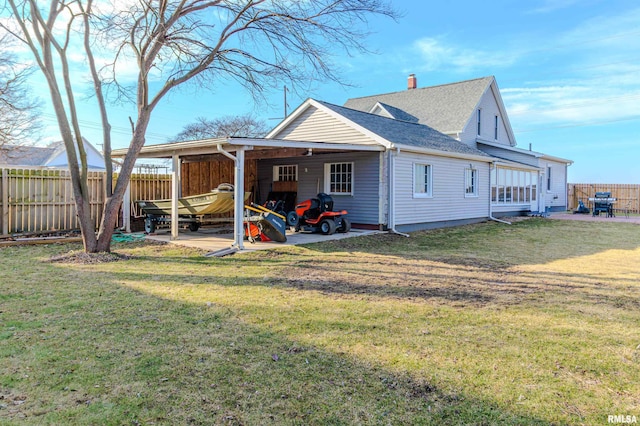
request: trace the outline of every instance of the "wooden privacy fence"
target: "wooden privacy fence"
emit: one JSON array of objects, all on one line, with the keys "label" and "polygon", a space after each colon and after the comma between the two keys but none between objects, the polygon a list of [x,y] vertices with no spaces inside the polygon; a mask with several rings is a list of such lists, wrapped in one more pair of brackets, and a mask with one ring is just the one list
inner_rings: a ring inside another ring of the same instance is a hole
[{"label": "wooden privacy fence", "polygon": [[[69,170],[34,168],[1,168],[0,172],[1,176],[0,195],[0,229],[3,235],[19,233],[68,230],[80,228],[79,227]],[[145,174],[138,174],[131,177],[131,200],[145,199],[171,198],[171,175]],[[96,227],[102,218],[102,212],[105,200],[104,195],[106,172],[89,172],[88,181],[90,200],[91,216]],[[137,206],[132,203],[131,210],[132,217],[140,216]]]},{"label": "wooden privacy fence", "polygon": [[632,213],[640,214],[640,185],[636,184],[594,184],[584,183],[578,184],[568,183],[568,209],[573,210],[577,208],[579,200],[582,200],[586,207],[590,207],[588,199],[593,198],[596,192],[610,192],[612,197],[618,199],[614,205],[614,212],[619,213],[627,211]]}]

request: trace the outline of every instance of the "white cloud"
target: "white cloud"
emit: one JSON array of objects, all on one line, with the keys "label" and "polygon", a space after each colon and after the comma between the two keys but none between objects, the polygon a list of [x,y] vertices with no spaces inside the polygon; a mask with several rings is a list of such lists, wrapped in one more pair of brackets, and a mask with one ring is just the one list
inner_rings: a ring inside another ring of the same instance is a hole
[{"label": "white cloud", "polygon": [[581,3],[592,3],[591,1],[577,0],[541,0],[540,5],[529,11],[528,13],[535,14],[541,14],[554,12],[558,10],[564,9],[575,5]]},{"label": "white cloud", "polygon": [[494,68],[503,68],[512,65],[517,59],[518,53],[514,51],[505,54],[500,52],[476,49],[465,48],[452,44],[448,44],[441,38],[426,37],[415,41],[412,46],[414,51],[419,55],[422,66],[418,71],[430,71],[446,69],[450,69],[454,72],[463,71],[467,72],[479,69]]},{"label": "white cloud", "polygon": [[514,129],[531,129],[558,126],[587,125],[623,121],[640,118],[640,66],[638,54],[640,50],[640,9],[635,9],[616,16],[603,16],[586,21],[580,25],[556,36],[556,45],[541,51],[533,51],[525,57],[529,60],[539,54],[545,55],[552,67],[534,81],[510,87],[504,86],[501,91]]}]

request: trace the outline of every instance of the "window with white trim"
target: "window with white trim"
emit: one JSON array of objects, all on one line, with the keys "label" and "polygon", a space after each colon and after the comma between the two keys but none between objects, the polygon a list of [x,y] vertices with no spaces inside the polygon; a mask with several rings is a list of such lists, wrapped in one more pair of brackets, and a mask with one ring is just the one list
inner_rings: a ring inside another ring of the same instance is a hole
[{"label": "window with white trim", "polygon": [[324,192],[328,194],[349,195],[353,195],[353,178],[354,162],[343,162],[341,163],[325,163],[325,185]]},{"label": "window with white trim", "polygon": [[524,170],[507,169],[499,167],[491,171],[491,199],[493,204],[528,204],[537,200],[537,181],[538,177],[537,173]]},{"label": "window with white trim", "polygon": [[499,129],[499,116],[497,115],[495,115],[494,122],[494,140],[498,141]]},{"label": "window with white trim", "polygon": [[273,182],[284,181],[298,181],[298,165],[277,165],[273,167]]},{"label": "window with white trim", "polygon": [[478,169],[468,168],[465,171],[465,196],[469,197],[478,196]]},{"label": "window with white trim", "polygon": [[432,166],[428,164],[424,164],[414,163],[414,198],[424,198],[432,196]]},{"label": "window with white trim", "polygon": [[551,177],[552,173],[552,169],[551,166],[548,166],[547,169],[547,173],[546,177],[547,181],[547,191],[551,191],[552,187]]},{"label": "window with white trim", "polygon": [[478,109],[477,112],[477,135],[480,136],[481,134],[481,109]]}]

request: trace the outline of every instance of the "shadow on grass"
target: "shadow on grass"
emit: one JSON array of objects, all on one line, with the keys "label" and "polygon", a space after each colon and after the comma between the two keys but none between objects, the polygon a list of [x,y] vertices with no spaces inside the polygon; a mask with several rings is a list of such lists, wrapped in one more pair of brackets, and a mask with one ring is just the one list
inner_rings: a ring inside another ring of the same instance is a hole
[{"label": "shadow on grass", "polygon": [[[336,256],[317,256],[310,252],[267,251],[245,256],[239,256],[213,260],[197,257],[193,259],[169,256],[158,262],[153,255],[133,256],[133,260],[153,266],[140,271],[108,272],[108,277],[119,282],[149,281],[179,286],[211,284],[232,287],[250,286],[290,288],[298,290],[314,291],[329,295],[432,301],[440,303],[455,303],[457,307],[470,306],[481,307],[492,305],[508,307],[526,302],[532,297],[543,296],[550,300],[587,302],[594,301],[617,308],[634,309],[640,308],[640,299],[626,294],[621,298],[621,287],[637,285],[635,277],[616,279],[616,288],[600,276],[586,273],[531,272],[505,267],[489,268],[482,262],[471,267],[474,262],[470,259],[467,265],[452,264],[440,261],[405,259],[395,256],[376,255],[367,257],[351,254]],[[168,272],[172,263],[194,268],[190,274]]]},{"label": "shadow on grass", "polygon": [[379,234],[313,244],[303,246],[319,253],[354,252],[373,253],[410,259],[435,260],[456,265],[481,267],[493,269],[521,265],[542,264],[558,260],[593,255],[612,249],[627,250],[637,250],[640,246],[640,227],[634,224],[620,223],[600,223],[530,218],[508,225],[493,222],[416,232],[411,233],[410,238],[392,234]]},{"label": "shadow on grass", "polygon": [[[120,274],[95,273],[95,264],[83,271],[73,271],[75,278],[69,278],[69,268],[61,265],[39,265],[25,272],[19,289],[5,279],[0,285],[2,294],[20,293],[21,297],[7,298],[3,306],[3,322],[14,324],[0,341],[0,383],[2,398],[11,405],[3,408],[0,415],[9,421],[20,419],[23,423],[192,424],[489,424],[538,425],[548,422],[461,392],[443,390],[422,379],[370,365],[346,355],[303,344],[264,327],[248,324],[242,320],[242,311],[220,305],[172,301],[122,286]],[[194,276],[179,273],[170,277],[179,282],[193,282]],[[45,273],[51,281],[45,282],[34,275]],[[126,272],[127,279],[144,279]]]}]

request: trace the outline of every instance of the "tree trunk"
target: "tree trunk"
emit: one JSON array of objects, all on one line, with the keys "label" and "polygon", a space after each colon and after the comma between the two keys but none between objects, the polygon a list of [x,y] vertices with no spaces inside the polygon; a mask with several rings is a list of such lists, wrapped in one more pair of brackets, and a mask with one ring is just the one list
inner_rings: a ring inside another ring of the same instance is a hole
[{"label": "tree trunk", "polygon": [[124,159],[112,196],[107,198],[104,205],[102,219],[98,233],[95,252],[110,252],[112,237],[116,224],[124,195],[130,180],[130,177],[139,153],[145,143],[145,135],[149,122],[151,109],[139,109],[139,115],[134,130],[129,150]]}]

